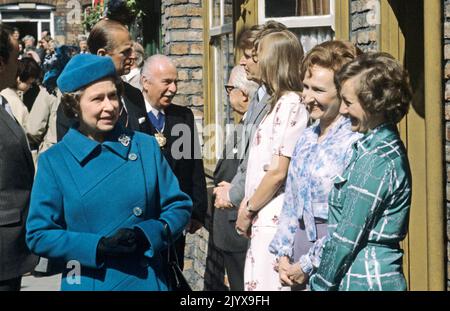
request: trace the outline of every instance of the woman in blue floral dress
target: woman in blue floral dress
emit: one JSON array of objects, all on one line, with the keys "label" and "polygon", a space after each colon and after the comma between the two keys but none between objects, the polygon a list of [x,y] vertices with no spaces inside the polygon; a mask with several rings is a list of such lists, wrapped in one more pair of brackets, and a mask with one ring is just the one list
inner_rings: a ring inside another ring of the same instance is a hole
[{"label": "woman in blue floral dress", "polygon": [[270,252],[279,258],[278,270],[280,281],[285,285],[292,285],[303,282],[302,276],[312,271],[314,256],[308,256],[308,251],[315,241],[326,235],[328,212],[328,195],[333,185],[332,178],[343,171],[351,156],[351,144],[357,140],[362,135],[351,131],[350,119],[339,115],[340,100],[334,82],[334,75],[346,63],[354,59],[360,52],[352,43],[340,41],[328,41],[313,48],[306,56],[302,66],[302,78],[304,86],[303,99],[309,110],[311,118],[317,121],[304,131],[297,143],[292,156],[292,160],[289,168],[284,201],[276,234],[269,247]]}]

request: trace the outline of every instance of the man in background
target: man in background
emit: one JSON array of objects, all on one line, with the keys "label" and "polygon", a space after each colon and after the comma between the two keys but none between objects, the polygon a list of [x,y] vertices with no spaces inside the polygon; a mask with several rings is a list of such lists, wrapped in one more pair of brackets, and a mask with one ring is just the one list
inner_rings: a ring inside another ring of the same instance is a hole
[{"label": "man in background", "polygon": [[[22,275],[32,271],[37,262],[37,257],[31,254],[25,243],[25,223],[28,213],[29,201],[34,175],[34,166],[25,133],[13,116],[10,106],[6,100],[0,96],[0,214],[0,245],[1,249],[0,260],[0,291],[20,291]],[[0,24],[0,90],[13,86],[16,82],[18,64],[17,60],[19,52],[18,42],[10,34],[4,25]]]}]

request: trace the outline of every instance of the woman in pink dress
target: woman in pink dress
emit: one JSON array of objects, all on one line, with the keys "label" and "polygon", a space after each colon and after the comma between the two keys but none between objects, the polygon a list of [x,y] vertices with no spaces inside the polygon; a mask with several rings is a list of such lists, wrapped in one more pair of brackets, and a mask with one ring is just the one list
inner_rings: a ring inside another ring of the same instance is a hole
[{"label": "woman in pink dress", "polygon": [[262,81],[269,95],[271,95],[270,110],[258,127],[251,143],[246,176],[245,197],[240,206],[238,219],[236,225],[237,232],[249,237],[250,241],[245,264],[244,279],[245,290],[289,290],[289,287],[283,287],[279,280],[278,274],[273,268],[277,266],[276,257],[269,252],[268,247],[277,229],[277,224],[282,206],[284,195],[284,187],[291,156],[296,143],[300,135],[307,126],[308,114],[306,109],[300,98],[300,94],[302,87],[299,76],[300,68],[300,63],[303,57],[303,49],[296,36],[288,30],[283,30],[266,34],[262,33],[260,39],[256,41],[254,61],[258,64]]}]

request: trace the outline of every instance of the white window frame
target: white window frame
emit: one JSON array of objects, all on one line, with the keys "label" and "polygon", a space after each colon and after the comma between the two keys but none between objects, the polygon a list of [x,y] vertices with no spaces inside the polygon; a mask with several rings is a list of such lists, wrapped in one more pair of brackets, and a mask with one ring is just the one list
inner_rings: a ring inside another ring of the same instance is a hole
[{"label": "white window frame", "polygon": [[[218,109],[222,103],[220,96],[223,91],[223,85],[219,85],[220,76],[217,74],[223,68],[219,68],[217,59],[222,56],[221,55],[216,47],[214,47],[212,56],[214,60],[214,95],[215,123],[216,134],[215,137],[215,155],[217,160],[221,155],[224,144],[223,139],[225,134],[224,131],[225,129],[220,128],[220,124],[224,121],[219,119],[220,115]],[[220,0],[220,21],[219,26],[212,27],[213,23],[213,5],[214,0],[209,0],[209,39],[216,38],[226,35],[232,35],[233,29],[233,23],[225,24],[224,10],[225,6],[225,0]],[[221,133],[224,135],[217,135]],[[225,77],[226,79],[229,77]]]},{"label": "white window frame", "polygon": [[278,17],[272,17],[266,18],[265,13],[265,4],[266,0],[258,0],[258,20],[259,24],[263,24],[269,20],[273,20],[284,24],[289,28],[300,28],[323,27],[331,27],[335,33],[336,27],[335,10],[336,0],[330,0],[330,15],[310,16],[300,16]]}]

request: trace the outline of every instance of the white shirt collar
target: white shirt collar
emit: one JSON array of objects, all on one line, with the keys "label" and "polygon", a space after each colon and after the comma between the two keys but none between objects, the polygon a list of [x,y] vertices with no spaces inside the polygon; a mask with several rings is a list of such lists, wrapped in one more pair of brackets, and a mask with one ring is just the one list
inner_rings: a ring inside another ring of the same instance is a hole
[{"label": "white shirt collar", "polygon": [[128,82],[134,77],[139,74],[140,74],[140,69],[138,68],[134,68],[132,69],[131,69],[129,73],[123,76],[126,82]]},{"label": "white shirt collar", "polygon": [[163,114],[165,114],[164,110],[159,110],[153,107],[145,97],[144,95],[145,106],[146,108],[146,112],[149,113],[151,111],[156,118],[158,114],[160,111]]},{"label": "white shirt collar", "polygon": [[258,100],[258,102],[261,102],[262,98],[264,97],[266,93],[266,89],[264,85],[262,85],[258,88],[257,92]]},{"label": "white shirt collar", "polygon": [[242,121],[245,121],[247,115],[247,111],[243,114],[242,119]]}]

